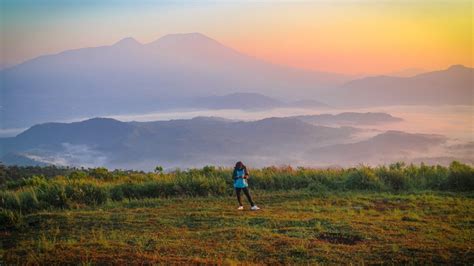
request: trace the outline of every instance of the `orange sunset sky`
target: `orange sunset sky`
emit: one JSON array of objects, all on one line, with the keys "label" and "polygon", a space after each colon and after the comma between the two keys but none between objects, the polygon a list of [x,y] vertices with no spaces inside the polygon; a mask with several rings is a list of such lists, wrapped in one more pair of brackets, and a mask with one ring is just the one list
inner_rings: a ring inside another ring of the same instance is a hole
[{"label": "orange sunset sky", "polygon": [[3,0],[1,6],[1,66],[9,66],[37,56],[76,48],[108,45],[129,36],[145,44],[169,33],[200,32],[224,44],[244,53],[276,63],[314,70],[352,74],[385,74],[412,68],[427,70],[443,69],[453,64],[473,65],[472,41],[473,31],[473,2],[456,0],[448,1],[427,1],[423,0],[405,1],[229,1],[108,1],[10,0]]}]

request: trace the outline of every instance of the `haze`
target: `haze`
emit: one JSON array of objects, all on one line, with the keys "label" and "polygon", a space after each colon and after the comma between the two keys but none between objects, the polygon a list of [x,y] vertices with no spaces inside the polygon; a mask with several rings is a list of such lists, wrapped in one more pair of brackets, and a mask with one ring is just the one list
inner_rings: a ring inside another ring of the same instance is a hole
[{"label": "haze", "polygon": [[385,1],[378,3],[370,1],[223,1],[219,2],[173,1],[81,1],[8,1],[1,1],[0,113],[0,162],[11,165],[56,165],[139,169],[151,170],[158,164],[166,167],[198,167],[210,164],[227,166],[244,159],[249,166],[258,167],[277,164],[315,167],[389,164],[396,161],[447,165],[454,160],[472,164],[474,151],[473,127],[474,81],[472,57],[472,4],[468,1]]},{"label": "haze", "polygon": [[10,66],[41,55],[55,53],[75,48],[100,46],[114,43],[118,40],[128,36],[132,37],[145,44],[169,33],[200,32],[246,54],[279,64],[312,70],[357,75],[400,73],[416,74],[425,71],[442,69],[454,63],[472,67],[472,1],[466,1],[311,1],[218,1],[91,1],[28,0],[4,0],[0,2],[1,51],[0,66]]}]

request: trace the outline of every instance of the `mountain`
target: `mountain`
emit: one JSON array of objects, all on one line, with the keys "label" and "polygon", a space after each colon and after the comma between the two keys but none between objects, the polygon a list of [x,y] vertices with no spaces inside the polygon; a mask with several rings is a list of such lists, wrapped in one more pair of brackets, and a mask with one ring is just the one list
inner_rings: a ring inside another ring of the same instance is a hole
[{"label": "mountain", "polygon": [[380,124],[398,122],[403,121],[403,119],[396,117],[386,113],[373,113],[369,112],[365,113],[346,112],[335,115],[331,114],[310,115],[294,116],[292,117],[308,123],[316,125],[339,126],[347,126],[370,125],[376,125]]},{"label": "mountain", "polygon": [[240,159],[246,159],[260,165],[295,162],[299,154],[308,149],[334,144],[350,138],[355,129],[314,126],[293,118],[270,118],[256,121],[246,122],[204,117],[199,117],[192,119],[149,122],[121,122],[116,120],[99,118],[73,123],[47,123],[34,126],[13,138],[1,139],[0,160],[11,165],[18,162],[11,159],[20,158],[23,163],[28,159],[43,163],[92,166],[102,165],[119,168],[151,169],[158,164],[168,167],[185,167],[209,164],[226,165]]},{"label": "mountain", "polygon": [[242,109],[246,110],[253,109],[264,109],[282,107],[287,105],[280,101],[270,97],[261,94],[255,93],[233,93],[220,96],[209,96],[205,97],[195,98],[189,101],[188,107],[211,109]]},{"label": "mountain", "polygon": [[198,98],[244,91],[277,97],[298,99],[317,96],[319,89],[331,87],[347,81],[348,77],[336,74],[309,71],[271,64],[238,52],[208,37],[198,33],[167,35],[149,44],[142,44],[131,38],[126,38],[112,45],[99,47],[70,50],[56,54],[42,56],[0,71],[0,119],[2,128],[27,127],[38,123],[76,118],[157,111],[184,105],[183,99]]},{"label": "mountain", "polygon": [[386,76],[401,77],[410,77],[428,72],[428,71],[425,70],[420,68],[407,68],[409,69],[405,69],[398,71],[393,72],[385,75],[388,75]]},{"label": "mountain", "polygon": [[20,166],[47,166],[51,164],[40,160],[35,160],[34,156],[31,158],[27,156],[21,154],[13,153],[7,153],[7,154],[3,156],[1,161],[0,162],[4,163],[7,162],[8,164]]},{"label": "mountain", "polygon": [[299,100],[291,102],[290,102],[286,105],[287,107],[306,108],[329,108],[330,106],[320,101],[310,99],[306,99],[304,100]]},{"label": "mountain", "polygon": [[231,109],[252,110],[265,109],[289,107],[298,108],[323,108],[328,107],[325,103],[310,99],[286,102],[257,93],[245,93],[239,92],[218,96],[212,96],[192,98],[187,100],[183,99],[184,106],[189,108],[212,109]]},{"label": "mountain", "polygon": [[283,164],[319,166],[334,165],[346,166],[361,163],[381,164],[401,160],[408,162],[423,159],[434,161],[442,154],[460,160],[472,159],[472,146],[460,147],[446,144],[447,139],[441,135],[416,134],[394,131],[389,131],[361,140],[356,137],[360,131],[351,127],[330,127],[310,124],[293,117],[283,118],[270,118],[245,122],[213,117],[197,117],[192,119],[146,122],[122,122],[114,119],[96,118],[74,123],[47,123],[34,126],[15,137],[0,139],[0,161],[9,164],[33,165],[38,164],[49,164],[92,167],[103,166],[112,168],[152,170],[157,164],[167,168],[178,167],[200,167],[206,165],[231,165],[240,159],[258,167]]},{"label": "mountain", "polygon": [[395,77],[385,76],[369,77],[351,81],[338,88],[327,92],[322,98],[328,103],[337,104],[364,106],[393,105],[413,104],[422,105],[455,104],[471,105],[474,104],[473,100],[474,84],[474,69],[460,65],[456,65],[444,70],[425,73],[410,77]]},{"label": "mountain", "polygon": [[325,164],[337,164],[341,165],[365,163],[374,164],[379,164],[392,161],[404,161],[409,162],[417,157],[428,156],[429,152],[446,142],[447,139],[443,136],[430,134],[414,134],[397,131],[386,131],[367,140],[354,143],[340,144],[330,145],[314,149],[308,152],[307,156],[312,158]]}]

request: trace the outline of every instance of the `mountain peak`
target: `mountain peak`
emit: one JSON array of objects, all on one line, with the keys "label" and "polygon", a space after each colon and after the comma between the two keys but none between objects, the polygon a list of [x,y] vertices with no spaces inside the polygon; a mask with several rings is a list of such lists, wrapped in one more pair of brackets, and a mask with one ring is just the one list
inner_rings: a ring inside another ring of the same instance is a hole
[{"label": "mountain peak", "polygon": [[457,65],[453,65],[448,68],[448,70],[459,70],[466,69],[467,67],[461,64],[455,64]]},{"label": "mountain peak", "polygon": [[159,44],[161,45],[166,44],[170,45],[183,44],[191,44],[195,45],[200,44],[219,44],[217,41],[201,33],[194,32],[192,33],[188,33],[168,34],[163,36],[158,39],[150,44]]},{"label": "mountain peak", "polygon": [[158,39],[198,39],[212,40],[212,39],[205,35],[201,33],[197,32],[194,32],[190,33],[181,33],[169,34],[165,35]]},{"label": "mountain peak", "polygon": [[128,37],[124,38],[115,43],[113,46],[129,46],[142,45],[137,40],[131,37]]}]

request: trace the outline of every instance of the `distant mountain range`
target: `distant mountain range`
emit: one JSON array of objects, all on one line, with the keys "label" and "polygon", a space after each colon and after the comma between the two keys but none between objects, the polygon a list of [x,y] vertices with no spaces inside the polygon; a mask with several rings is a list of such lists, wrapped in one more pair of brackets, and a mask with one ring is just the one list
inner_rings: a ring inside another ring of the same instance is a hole
[{"label": "distant mountain range", "polygon": [[61,120],[73,118],[156,111],[166,108],[183,107],[188,99],[242,92],[260,93],[268,96],[293,99],[308,99],[319,88],[334,86],[348,80],[346,76],[335,74],[309,71],[271,64],[240,53],[208,37],[198,33],[167,35],[149,44],[141,44],[131,38],[126,38],[110,46],[70,50],[58,54],[42,56],[0,71],[1,89],[0,117],[3,128],[29,126],[40,122]]},{"label": "distant mountain range", "polygon": [[323,98],[329,103],[336,104],[344,103],[347,105],[373,106],[392,105],[401,105],[405,104],[414,105],[460,104],[467,105],[474,105],[474,69],[459,65],[454,65],[445,70],[429,72],[410,77],[395,77],[385,76],[369,77],[351,81],[338,88],[327,92]]},{"label": "distant mountain range", "polygon": [[[115,167],[151,168],[155,163],[169,166],[187,166],[214,163],[229,163],[237,158],[249,158],[253,156],[260,158],[270,157],[275,159],[288,158],[294,153],[306,148],[310,142],[312,147],[339,142],[349,137],[354,130],[349,128],[333,128],[310,125],[293,118],[270,118],[252,122],[239,122],[222,119],[200,117],[188,120],[179,120],[148,122],[132,122],[126,123],[111,119],[98,118],[70,124],[56,123],[41,124],[33,127],[13,138],[1,139],[3,161],[15,164],[7,159],[16,158],[20,155],[30,160],[60,164],[66,160],[69,165],[94,164],[100,162],[105,165]],[[95,160],[91,159],[91,154],[95,154]],[[97,158],[108,158],[102,161]]]},{"label": "distant mountain range", "polygon": [[369,139],[355,143],[329,145],[327,146],[314,149],[308,152],[307,156],[311,157],[320,162],[326,164],[350,164],[354,162],[376,164],[381,164],[396,160],[405,161],[409,162],[418,157],[425,156],[433,148],[445,143],[447,139],[443,136],[430,134],[413,134],[397,131],[388,131]]},{"label": "distant mountain range", "polygon": [[220,96],[212,96],[192,98],[187,100],[183,98],[182,103],[184,103],[182,107],[205,109],[238,109],[245,110],[266,109],[291,107],[300,108],[324,108],[329,106],[321,102],[314,100],[309,100],[289,101],[285,102],[280,100],[257,93],[233,93]]},{"label": "distant mountain range", "polygon": [[304,122],[316,125],[339,126],[347,126],[370,125],[374,125],[386,123],[390,123],[403,121],[402,118],[395,117],[389,114],[385,113],[370,113],[372,112],[365,113],[347,112],[336,114],[337,115],[330,114],[308,115],[296,116],[292,116]]},{"label": "distant mountain range", "polygon": [[[411,134],[400,132],[388,132],[380,134],[367,140],[355,142],[353,135],[360,130],[352,127],[331,127],[309,124],[296,117],[282,118],[269,118],[256,121],[244,122],[211,117],[198,117],[193,119],[149,122],[121,122],[113,119],[97,118],[75,123],[47,123],[34,126],[15,137],[0,139],[0,161],[9,164],[49,164],[87,166],[106,166],[112,168],[152,169],[157,165],[168,167],[185,167],[202,166],[207,164],[222,165],[230,165],[238,160],[250,161],[253,166],[262,166],[275,164],[314,165],[341,164],[355,164],[374,157],[397,159],[408,154],[426,153],[430,148],[443,144],[446,138],[435,135]],[[373,114],[346,114],[324,117],[324,122],[334,119],[333,124],[340,122],[342,117],[358,117],[361,123],[374,123]],[[376,122],[381,124],[383,118],[393,121],[393,117],[379,114]]]},{"label": "distant mountain range", "polygon": [[[142,44],[131,38],[126,38],[110,46],[76,49],[52,55],[46,55],[0,70],[0,128],[21,128],[49,121],[59,121],[77,118],[152,112],[168,109],[188,107],[217,109],[222,108],[272,108],[284,106],[307,107],[321,106],[321,103],[343,107],[354,105],[368,106],[394,104],[472,104],[473,79],[473,69],[461,66],[454,66],[446,70],[426,73],[411,77],[373,77],[350,81],[351,77],[337,74],[311,71],[276,65],[240,53],[208,37],[198,33],[167,35],[149,44]],[[234,93],[254,93],[243,102]]]}]

